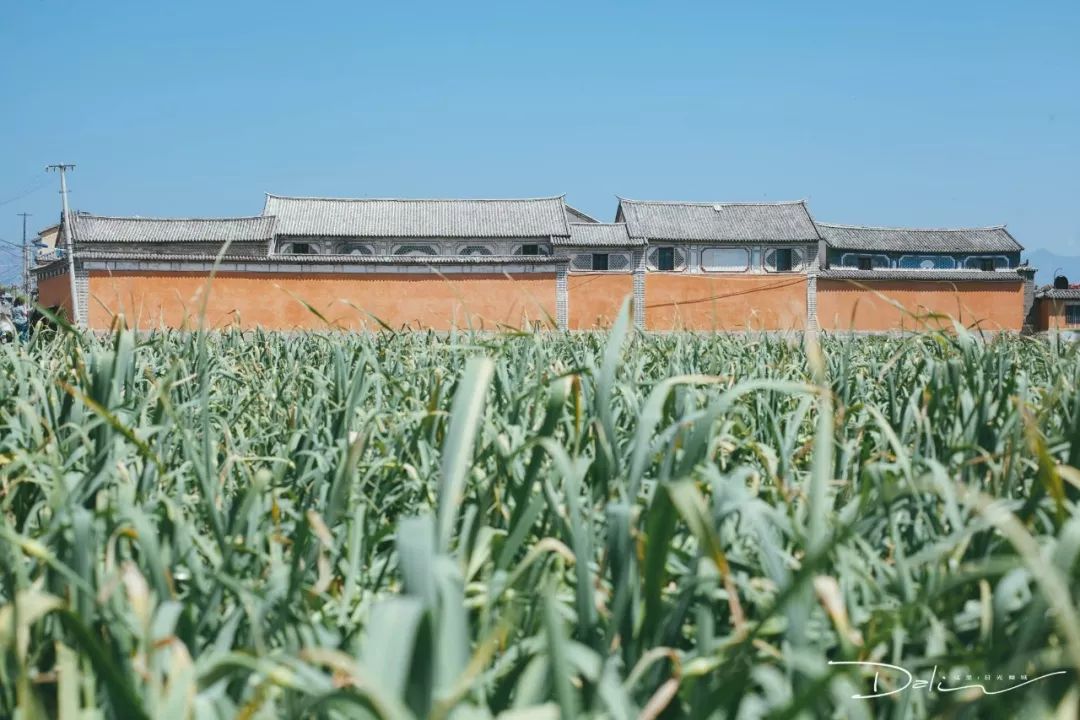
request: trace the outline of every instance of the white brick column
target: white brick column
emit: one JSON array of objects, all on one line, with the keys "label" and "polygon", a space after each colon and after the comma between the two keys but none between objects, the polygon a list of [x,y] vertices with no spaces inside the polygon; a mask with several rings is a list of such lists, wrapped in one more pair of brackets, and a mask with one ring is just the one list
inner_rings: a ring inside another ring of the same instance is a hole
[{"label": "white brick column", "polygon": [[81,263],[77,263],[75,273],[75,285],[77,296],[78,317],[70,319],[76,326],[82,329],[87,329],[89,326],[88,320],[89,308],[89,283],[88,272]]},{"label": "white brick column", "polygon": [[646,250],[633,250],[632,256],[633,302],[633,319],[635,326],[641,329],[645,330],[645,296]]},{"label": "white brick column", "polygon": [[557,326],[560,330],[564,330],[568,329],[568,305],[569,301],[568,292],[568,268],[564,266],[557,270],[556,275],[556,318]]},{"label": "white brick column", "polygon": [[816,247],[811,250],[808,249],[807,280],[807,317],[806,328],[809,330],[818,330],[817,302],[817,278],[820,265],[819,254]]}]

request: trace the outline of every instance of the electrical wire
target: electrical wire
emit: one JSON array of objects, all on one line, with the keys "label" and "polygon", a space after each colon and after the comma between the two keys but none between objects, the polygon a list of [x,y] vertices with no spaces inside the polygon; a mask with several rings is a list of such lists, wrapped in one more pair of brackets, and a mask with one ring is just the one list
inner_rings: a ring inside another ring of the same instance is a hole
[{"label": "electrical wire", "polygon": [[0,206],[6,205],[26,197],[36,192],[51,183],[51,178],[46,178],[45,180],[28,190],[20,194],[6,200],[0,201]]}]

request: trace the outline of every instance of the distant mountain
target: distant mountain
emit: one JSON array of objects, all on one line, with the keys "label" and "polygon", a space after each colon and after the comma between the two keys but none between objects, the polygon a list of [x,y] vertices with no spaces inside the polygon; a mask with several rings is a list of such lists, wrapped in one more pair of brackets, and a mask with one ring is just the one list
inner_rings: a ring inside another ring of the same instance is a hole
[{"label": "distant mountain", "polygon": [[1038,285],[1052,284],[1055,274],[1064,274],[1071,283],[1080,283],[1080,256],[1060,255],[1044,249],[1034,249],[1022,253],[1022,258],[1027,259],[1029,264],[1037,268],[1036,281]]}]

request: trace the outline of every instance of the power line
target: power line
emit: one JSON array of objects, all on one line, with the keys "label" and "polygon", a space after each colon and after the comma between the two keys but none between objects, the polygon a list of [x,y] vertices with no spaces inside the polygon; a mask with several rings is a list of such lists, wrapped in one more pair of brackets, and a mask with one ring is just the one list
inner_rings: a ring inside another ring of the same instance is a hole
[{"label": "power line", "polygon": [[39,184],[17,196],[1,201],[0,202],[0,206],[8,204],[24,198],[45,187],[50,181],[47,179]]}]

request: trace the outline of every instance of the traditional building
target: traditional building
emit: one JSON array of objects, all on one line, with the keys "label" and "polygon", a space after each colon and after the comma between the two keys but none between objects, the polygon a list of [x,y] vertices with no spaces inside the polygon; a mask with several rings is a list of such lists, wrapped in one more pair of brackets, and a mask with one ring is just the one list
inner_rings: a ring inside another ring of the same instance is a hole
[{"label": "traditional building", "polygon": [[1020,246],[1005,229],[921,230],[856,227],[815,223],[805,202],[755,203],[695,203],[620,199],[614,223],[601,222],[567,205],[561,196],[525,199],[443,200],[305,198],[268,195],[259,216],[212,219],[155,219],[72,214],[70,224],[76,280],[72,284],[63,257],[38,266],[41,305],[72,309],[70,286],[75,285],[79,323],[95,329],[108,328],[120,315],[128,325],[144,327],[380,328],[602,328],[611,325],[626,295],[633,295],[636,324],[650,330],[780,331],[813,328],[875,332],[912,329],[940,323],[944,315],[990,330],[1021,330],[1034,302],[1033,271],[1020,265]]},{"label": "traditional building", "polygon": [[1034,315],[1037,328],[1044,330],[1063,330],[1071,332],[1080,332],[1080,285],[1069,285],[1067,281],[1055,282],[1055,286],[1043,287],[1037,291],[1035,297],[1036,306]]},{"label": "traditional building", "polygon": [[1023,328],[1033,305],[1034,269],[1020,265],[1021,246],[1004,227],[952,229],[919,229],[870,227],[817,223],[824,243],[824,265],[818,276],[818,322],[823,329],[877,331],[949,325],[954,321],[988,330],[1019,330]]}]

